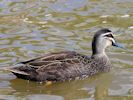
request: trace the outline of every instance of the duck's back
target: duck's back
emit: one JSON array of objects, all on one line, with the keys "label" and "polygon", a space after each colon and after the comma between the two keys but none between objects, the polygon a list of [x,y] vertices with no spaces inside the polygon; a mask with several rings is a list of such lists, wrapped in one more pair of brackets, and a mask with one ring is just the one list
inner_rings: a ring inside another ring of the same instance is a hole
[{"label": "duck's back", "polygon": [[21,65],[18,67],[9,68],[8,70],[9,70],[13,73],[19,78],[28,79],[26,80],[41,81],[64,81],[68,80],[81,79],[95,74],[104,70],[103,68],[109,66],[107,65],[101,61],[75,52],[71,51],[64,51],[62,52],[54,53],[50,53],[45,55],[28,61],[22,62],[21,61]]}]

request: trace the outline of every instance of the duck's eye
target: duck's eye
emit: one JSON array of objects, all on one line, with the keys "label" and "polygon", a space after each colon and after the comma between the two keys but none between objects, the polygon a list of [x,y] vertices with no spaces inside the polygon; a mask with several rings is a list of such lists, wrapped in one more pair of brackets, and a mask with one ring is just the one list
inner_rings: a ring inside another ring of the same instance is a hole
[{"label": "duck's eye", "polygon": [[112,34],[109,34],[104,36],[109,37],[114,38]]}]

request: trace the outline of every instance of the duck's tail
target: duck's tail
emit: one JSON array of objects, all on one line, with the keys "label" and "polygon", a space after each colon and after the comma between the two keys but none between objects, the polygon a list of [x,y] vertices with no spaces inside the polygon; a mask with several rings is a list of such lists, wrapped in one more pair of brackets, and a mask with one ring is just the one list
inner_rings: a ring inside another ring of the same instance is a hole
[{"label": "duck's tail", "polygon": [[27,76],[30,75],[30,74],[20,70],[17,69],[19,68],[13,67],[2,67],[4,68],[0,68],[0,70],[4,70],[9,71],[16,75],[16,74],[25,75]]},{"label": "duck's tail", "polygon": [[35,71],[36,70],[30,70],[26,68],[28,67],[24,67],[24,68],[21,66],[17,67],[16,66],[12,67],[6,67],[0,68],[0,70],[10,71],[11,72],[16,76],[19,78],[29,80],[36,81],[40,81],[36,79],[37,74],[38,75]]}]

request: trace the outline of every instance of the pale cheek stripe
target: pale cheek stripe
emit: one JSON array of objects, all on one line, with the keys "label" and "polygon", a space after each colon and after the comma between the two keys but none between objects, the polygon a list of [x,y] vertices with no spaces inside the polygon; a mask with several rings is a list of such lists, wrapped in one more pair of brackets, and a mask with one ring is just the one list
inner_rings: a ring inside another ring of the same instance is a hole
[{"label": "pale cheek stripe", "polygon": [[115,40],[112,38],[107,38],[110,40],[114,43],[115,43]]}]

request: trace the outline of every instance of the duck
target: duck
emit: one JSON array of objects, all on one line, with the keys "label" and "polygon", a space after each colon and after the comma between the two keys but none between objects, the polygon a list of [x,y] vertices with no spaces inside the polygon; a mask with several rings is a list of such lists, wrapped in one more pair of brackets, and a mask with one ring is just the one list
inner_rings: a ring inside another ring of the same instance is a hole
[{"label": "duck", "polygon": [[84,79],[88,77],[90,77],[96,74],[104,72],[109,72],[112,67],[111,63],[105,51],[106,48],[110,46],[121,47],[115,40],[113,32],[107,28],[105,28],[98,30],[94,35],[92,41],[92,52],[91,56],[86,55],[78,53],[74,51],[63,51],[45,54],[36,58],[29,60],[20,62],[16,65],[11,67],[5,67],[4,71],[5,70],[7,70],[13,73],[18,78],[19,78],[32,81],[41,82],[61,82],[74,80],[79,79]]}]

